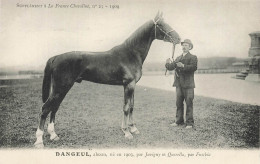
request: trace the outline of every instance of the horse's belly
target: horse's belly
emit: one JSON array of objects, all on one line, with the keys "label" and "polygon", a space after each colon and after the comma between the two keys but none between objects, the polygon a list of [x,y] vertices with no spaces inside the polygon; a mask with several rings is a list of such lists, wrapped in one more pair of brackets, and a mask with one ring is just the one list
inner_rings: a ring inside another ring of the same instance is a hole
[{"label": "horse's belly", "polygon": [[88,69],[84,72],[82,76],[83,80],[85,80],[97,83],[113,85],[122,85],[123,83],[123,79],[119,72],[117,71],[109,70],[108,68],[106,69],[100,69],[94,68],[96,69]]},{"label": "horse's belly", "polygon": [[123,82],[121,81],[114,80],[106,81],[102,80],[90,79],[84,79],[84,80],[92,82],[101,84],[116,85],[123,85]]},{"label": "horse's belly", "polygon": [[108,79],[101,79],[89,77],[87,78],[83,78],[83,80],[90,81],[91,82],[103,84],[114,85],[123,85],[123,82],[118,80]]}]

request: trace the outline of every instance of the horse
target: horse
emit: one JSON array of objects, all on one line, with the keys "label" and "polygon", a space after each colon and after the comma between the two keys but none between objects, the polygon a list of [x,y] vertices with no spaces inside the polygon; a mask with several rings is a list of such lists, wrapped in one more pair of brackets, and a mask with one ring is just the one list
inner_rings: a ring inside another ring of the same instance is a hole
[{"label": "horse", "polygon": [[136,84],[140,79],[142,75],[142,66],[145,60],[153,40],[157,39],[172,43],[174,46],[180,43],[180,38],[177,32],[170,27],[164,20],[161,13],[158,12],[154,19],[148,21],[140,27],[121,44],[107,51],[103,52],[73,51],[51,57],[47,62],[45,67],[42,88],[42,99],[43,103],[42,110],[40,114],[40,121],[36,133],[36,142],[34,143],[35,147],[41,148],[44,147],[43,141],[44,125],[48,115],[50,112],[50,123],[48,124],[47,131],[50,135],[50,140],[60,140],[54,129],[55,115],[62,101],[75,82],[79,83],[83,80],[98,83],[112,85],[120,85],[124,87],[123,121],[121,127],[126,139],[132,139],[134,134],[138,134],[140,133],[135,124],[133,119],[134,101],[134,93]]}]

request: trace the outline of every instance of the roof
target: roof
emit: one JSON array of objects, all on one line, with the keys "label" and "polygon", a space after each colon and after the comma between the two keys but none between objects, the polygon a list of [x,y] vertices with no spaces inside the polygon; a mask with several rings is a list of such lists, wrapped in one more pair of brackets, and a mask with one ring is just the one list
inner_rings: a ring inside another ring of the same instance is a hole
[{"label": "roof", "polygon": [[260,37],[260,31],[257,31],[249,33],[249,35],[259,35]]}]

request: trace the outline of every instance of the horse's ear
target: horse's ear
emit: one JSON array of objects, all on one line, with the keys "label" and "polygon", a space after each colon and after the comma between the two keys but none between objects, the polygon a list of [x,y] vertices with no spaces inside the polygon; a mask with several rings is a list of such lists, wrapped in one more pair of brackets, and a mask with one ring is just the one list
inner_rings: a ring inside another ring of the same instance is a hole
[{"label": "horse's ear", "polygon": [[160,16],[162,19],[163,13],[163,12],[161,12]]},{"label": "horse's ear", "polygon": [[156,21],[158,18],[160,14],[159,11],[158,11],[154,19]]}]

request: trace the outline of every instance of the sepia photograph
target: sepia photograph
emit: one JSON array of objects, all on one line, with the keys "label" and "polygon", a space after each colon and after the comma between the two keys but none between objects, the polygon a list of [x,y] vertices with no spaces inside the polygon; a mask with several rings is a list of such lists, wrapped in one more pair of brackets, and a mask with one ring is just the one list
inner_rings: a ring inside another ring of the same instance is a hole
[{"label": "sepia photograph", "polygon": [[254,0],[95,0],[0,0],[0,28],[1,32],[0,53],[0,163],[45,163],[47,158],[57,162],[70,163],[74,161],[103,163],[115,160],[120,163],[132,160],[140,161],[144,160],[148,163],[177,163],[182,162],[215,163],[260,163],[259,147],[260,131],[260,0]]}]

